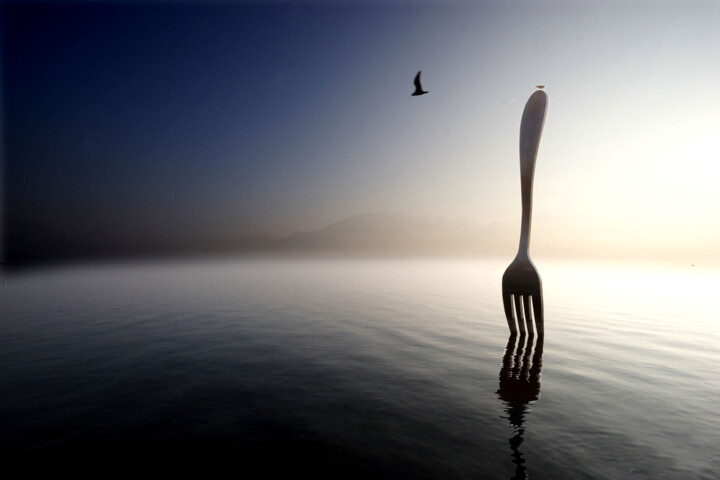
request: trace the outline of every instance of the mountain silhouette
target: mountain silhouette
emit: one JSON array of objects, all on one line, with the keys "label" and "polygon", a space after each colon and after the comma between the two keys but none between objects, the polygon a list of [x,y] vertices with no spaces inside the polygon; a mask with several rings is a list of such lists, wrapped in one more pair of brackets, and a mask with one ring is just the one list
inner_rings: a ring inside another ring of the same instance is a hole
[{"label": "mountain silhouette", "polygon": [[515,227],[512,223],[489,225],[467,220],[455,220],[419,215],[389,212],[365,213],[352,216],[330,225],[320,230],[295,232],[288,237],[272,242],[271,249],[277,251],[304,253],[367,254],[476,254],[503,252],[514,246]]}]

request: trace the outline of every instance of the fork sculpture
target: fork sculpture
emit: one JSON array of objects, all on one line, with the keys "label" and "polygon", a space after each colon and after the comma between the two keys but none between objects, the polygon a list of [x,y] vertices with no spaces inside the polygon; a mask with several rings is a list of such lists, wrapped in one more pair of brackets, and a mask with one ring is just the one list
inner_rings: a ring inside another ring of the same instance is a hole
[{"label": "fork sculpture", "polygon": [[[543,299],[541,279],[528,254],[532,207],[532,191],[535,163],[547,108],[547,96],[545,92],[538,90],[531,95],[525,106],[521,122],[520,137],[520,155],[522,214],[521,234],[517,255],[505,272],[502,279],[502,293],[504,310],[511,334],[516,334],[519,330],[521,335],[530,334],[544,335]],[[533,316],[536,324],[533,331]],[[532,302],[532,313],[530,306]]]}]

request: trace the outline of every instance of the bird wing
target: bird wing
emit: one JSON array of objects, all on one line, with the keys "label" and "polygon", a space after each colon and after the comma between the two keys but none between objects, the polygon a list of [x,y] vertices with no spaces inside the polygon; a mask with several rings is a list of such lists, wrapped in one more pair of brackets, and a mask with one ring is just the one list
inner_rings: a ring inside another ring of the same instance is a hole
[{"label": "bird wing", "polygon": [[420,79],[421,71],[419,71],[416,76],[414,80],[414,83],[416,90],[422,90],[422,85],[421,87]]}]

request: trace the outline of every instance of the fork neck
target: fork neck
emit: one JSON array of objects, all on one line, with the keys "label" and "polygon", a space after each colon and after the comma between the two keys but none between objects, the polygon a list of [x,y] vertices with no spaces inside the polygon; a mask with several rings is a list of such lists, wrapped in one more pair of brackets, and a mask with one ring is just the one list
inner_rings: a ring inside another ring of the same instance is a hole
[{"label": "fork neck", "polygon": [[542,134],[547,106],[547,96],[544,91],[538,91],[533,93],[526,103],[521,122],[520,137],[520,146],[519,150],[520,161],[522,207],[522,223],[518,257],[528,257],[528,252],[531,222],[532,208],[533,177],[540,139]]},{"label": "fork neck", "polygon": [[532,197],[533,175],[533,170],[528,171],[523,171],[521,177],[522,211],[521,231],[518,251],[517,256],[520,258],[529,258],[528,252],[531,226],[532,210]]}]

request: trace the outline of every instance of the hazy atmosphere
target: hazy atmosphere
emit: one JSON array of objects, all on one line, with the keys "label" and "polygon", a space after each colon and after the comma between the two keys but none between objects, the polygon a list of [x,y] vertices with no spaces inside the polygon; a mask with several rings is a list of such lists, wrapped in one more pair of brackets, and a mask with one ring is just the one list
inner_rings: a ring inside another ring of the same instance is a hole
[{"label": "hazy atmosphere", "polygon": [[[546,84],[549,106],[535,172],[532,253],[557,257],[673,259],[692,264],[718,264],[720,253],[717,132],[720,123],[719,4],[711,2],[612,2],[600,4],[570,2],[253,2],[2,3],[3,260],[20,262],[67,256],[211,252],[255,249],[351,252],[513,254],[520,223],[518,136],[523,105],[537,84]],[[421,69],[426,96],[412,97],[414,75]]]},{"label": "hazy atmosphere", "polygon": [[720,2],[662,1],[262,1],[0,2],[0,131],[2,139],[0,306],[0,452],[32,469],[86,468],[187,474],[193,468],[210,478],[233,472],[244,478],[511,480],[717,480],[720,467],[718,396],[719,391],[720,155],[717,148],[720,123]]}]

